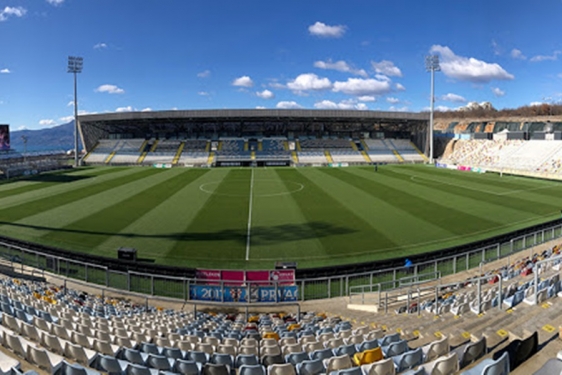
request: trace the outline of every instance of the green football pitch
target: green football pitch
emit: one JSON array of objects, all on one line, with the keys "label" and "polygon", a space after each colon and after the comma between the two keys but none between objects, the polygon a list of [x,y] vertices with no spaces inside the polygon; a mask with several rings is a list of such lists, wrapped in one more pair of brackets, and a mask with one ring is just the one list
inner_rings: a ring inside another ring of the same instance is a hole
[{"label": "green football pitch", "polygon": [[379,167],[377,172],[371,167],[327,168],[223,168],[216,169],[115,167],[84,168],[61,173],[47,174],[0,185],[0,234],[7,236],[82,252],[115,258],[118,247],[137,248],[139,257],[161,264],[194,267],[250,269],[273,267],[275,261],[297,261],[299,268],[352,263],[399,257],[465,243],[503,233],[558,217],[562,206],[562,183],[493,174],[480,174],[439,169],[423,165],[389,165]]}]

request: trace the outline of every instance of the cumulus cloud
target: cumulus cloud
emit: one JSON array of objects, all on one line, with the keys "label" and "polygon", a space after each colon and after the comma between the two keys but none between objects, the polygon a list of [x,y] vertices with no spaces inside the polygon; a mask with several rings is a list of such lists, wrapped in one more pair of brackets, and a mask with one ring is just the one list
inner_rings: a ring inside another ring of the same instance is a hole
[{"label": "cumulus cloud", "polygon": [[397,82],[395,86],[396,90],[400,91],[404,91],[406,90],[404,86],[402,84],[398,83]]},{"label": "cumulus cloud", "polygon": [[392,90],[391,85],[389,81],[383,81],[375,79],[350,78],[346,81],[336,81],[333,85],[333,92],[342,92],[349,95],[364,96],[373,96],[386,94]]},{"label": "cumulus cloud", "polygon": [[376,98],[374,96],[366,95],[364,96],[359,96],[357,99],[362,102],[372,102],[376,101]]},{"label": "cumulus cloud", "polygon": [[329,109],[352,110],[366,110],[369,108],[363,103],[357,103],[352,100],[343,100],[338,103],[328,100],[324,100],[314,103],[314,107],[318,109]]},{"label": "cumulus cloud", "polygon": [[281,101],[277,103],[276,108],[281,109],[299,109],[303,107],[296,102],[294,101]]},{"label": "cumulus cloud", "polygon": [[199,91],[197,94],[201,96],[210,96],[210,93],[205,91]]},{"label": "cumulus cloud", "polygon": [[12,7],[6,6],[5,8],[0,10],[0,22],[2,22],[7,20],[11,17],[23,17],[27,12],[26,8],[20,7]]},{"label": "cumulus cloud", "polygon": [[554,51],[552,55],[539,55],[535,56],[530,59],[531,62],[553,61],[556,61],[558,58],[558,54],[559,56],[562,52],[562,51],[556,50],[558,51]]},{"label": "cumulus cloud", "polygon": [[333,26],[327,25],[321,22],[316,22],[316,23],[308,27],[308,30],[311,35],[328,38],[338,38],[342,37],[345,32],[346,28],[344,25],[337,25]]},{"label": "cumulus cloud", "polygon": [[43,119],[39,121],[39,125],[44,126],[51,126],[56,124],[56,121],[52,119]]},{"label": "cumulus cloud", "polygon": [[119,107],[115,109],[115,112],[131,112],[135,110],[132,106],[127,106],[125,107]]},{"label": "cumulus cloud", "polygon": [[47,0],[48,3],[55,6],[61,5],[64,1],[65,0]]},{"label": "cumulus cloud", "polygon": [[318,61],[314,62],[314,67],[322,69],[334,70],[342,72],[350,73],[356,75],[362,76],[363,77],[367,77],[368,75],[366,71],[362,69],[357,69],[350,66],[346,61],[340,60],[335,62],[329,61]]},{"label": "cumulus cloud", "polygon": [[242,76],[237,78],[232,82],[233,87],[234,86],[241,87],[251,87],[255,84],[249,76]]},{"label": "cumulus cloud", "polygon": [[457,56],[449,47],[438,45],[433,45],[430,51],[432,53],[439,53],[441,57],[441,69],[446,76],[460,80],[476,83],[487,83],[493,80],[511,80],[515,77],[506,71],[498,63],[490,63],[470,57]]},{"label": "cumulus cloud", "polygon": [[531,106],[539,106],[545,103],[541,102],[535,101],[536,102],[532,102],[528,105]]},{"label": "cumulus cloud", "polygon": [[288,88],[296,92],[300,92],[312,90],[317,90],[315,91],[323,90],[327,90],[332,88],[332,84],[328,78],[321,78],[316,75],[317,74],[309,73],[298,75],[294,80],[288,82],[287,85]]},{"label": "cumulus cloud", "polygon": [[462,103],[466,102],[466,99],[463,97],[459,95],[452,93],[446,93],[448,94],[442,95],[440,99],[444,101],[454,102],[458,103]]},{"label": "cumulus cloud", "polygon": [[395,104],[400,102],[401,101],[397,98],[392,97],[388,97],[387,99],[386,97],[386,100],[388,103]]},{"label": "cumulus cloud", "polygon": [[376,73],[391,77],[402,77],[402,73],[400,69],[394,65],[394,63],[390,61],[387,60],[383,60],[379,62],[371,61],[372,66]]},{"label": "cumulus cloud", "polygon": [[390,111],[397,112],[406,112],[408,111],[408,107],[406,106],[399,107],[391,106],[387,109]]},{"label": "cumulus cloud", "polygon": [[256,92],[256,95],[261,98],[266,99],[270,99],[274,97],[274,93],[269,90],[266,89],[260,92]]},{"label": "cumulus cloud", "polygon": [[198,73],[197,76],[199,78],[206,78],[210,76],[211,75],[211,71],[209,70],[205,70],[203,71]]},{"label": "cumulus cloud", "polygon": [[266,107],[262,106],[256,106],[255,109],[266,109]]},{"label": "cumulus cloud", "polygon": [[22,125],[18,127],[17,130],[19,131],[24,130],[28,130],[28,128],[24,125]]},{"label": "cumulus cloud", "polygon": [[515,59],[525,60],[527,57],[523,54],[521,50],[517,49],[512,49],[511,53],[510,51],[510,56]]},{"label": "cumulus cloud", "polygon": [[109,84],[102,84],[104,85],[100,85],[97,89],[95,89],[96,92],[114,94],[122,94],[126,92],[121,88],[115,85]]},{"label": "cumulus cloud", "polygon": [[94,49],[103,49],[107,48],[107,44],[105,43],[98,43],[93,46]]},{"label": "cumulus cloud", "polygon": [[152,108],[148,107],[144,108],[140,111],[143,112],[151,112],[152,110]]},{"label": "cumulus cloud", "polygon": [[7,68],[3,68],[5,69],[0,70],[0,73],[3,74],[9,74],[12,72]]},{"label": "cumulus cloud", "polygon": [[493,93],[496,97],[501,97],[505,95],[505,91],[504,91],[497,87],[495,87],[491,89]]}]

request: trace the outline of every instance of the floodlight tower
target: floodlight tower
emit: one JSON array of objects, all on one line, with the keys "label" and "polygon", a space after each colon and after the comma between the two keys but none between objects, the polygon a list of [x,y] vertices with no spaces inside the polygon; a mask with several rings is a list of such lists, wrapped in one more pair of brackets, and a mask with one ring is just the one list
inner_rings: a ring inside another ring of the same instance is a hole
[{"label": "floodlight tower", "polygon": [[83,58],[75,56],[68,56],[68,73],[73,73],[74,77],[74,125],[75,157],[75,161],[74,166],[77,167],[79,166],[79,153],[78,130],[78,124],[77,120],[78,114],[77,89],[77,73],[82,73],[83,63]]},{"label": "floodlight tower", "polygon": [[434,93],[434,73],[441,70],[439,63],[439,55],[429,55],[425,57],[426,70],[431,73],[431,83],[430,114],[430,118],[429,141],[430,145],[429,156],[429,160],[432,165],[434,160],[433,139],[434,115],[434,104],[435,100]]}]

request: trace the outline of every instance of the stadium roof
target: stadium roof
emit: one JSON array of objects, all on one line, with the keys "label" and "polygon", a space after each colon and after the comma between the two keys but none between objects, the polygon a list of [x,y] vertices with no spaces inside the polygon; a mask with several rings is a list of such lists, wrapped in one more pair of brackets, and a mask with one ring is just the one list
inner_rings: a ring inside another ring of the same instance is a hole
[{"label": "stadium roof", "polygon": [[231,118],[235,119],[250,118],[287,118],[310,119],[355,119],[408,120],[429,120],[429,112],[423,112],[419,113],[413,112],[395,112],[373,111],[347,110],[321,110],[299,109],[213,109],[211,110],[180,110],[158,111],[136,112],[118,112],[112,113],[80,115],[78,120],[82,122],[100,121],[139,120],[179,118],[190,119],[223,118]]}]

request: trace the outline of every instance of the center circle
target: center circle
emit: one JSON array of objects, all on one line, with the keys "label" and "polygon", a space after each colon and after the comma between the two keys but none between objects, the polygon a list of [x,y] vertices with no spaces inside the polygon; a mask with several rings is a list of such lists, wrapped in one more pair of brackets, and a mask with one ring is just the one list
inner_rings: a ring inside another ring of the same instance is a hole
[{"label": "center circle", "polygon": [[[301,191],[304,189],[304,185],[300,183],[292,181],[288,181],[282,182],[275,179],[254,179],[253,192],[253,197],[273,197],[293,194]],[[216,186],[222,183],[224,181],[213,181],[200,185],[199,189],[204,192],[210,194],[233,197],[247,197],[249,193],[248,192],[240,193],[224,193],[216,191]],[[237,182],[240,181],[249,182],[248,180],[233,180]]]}]

